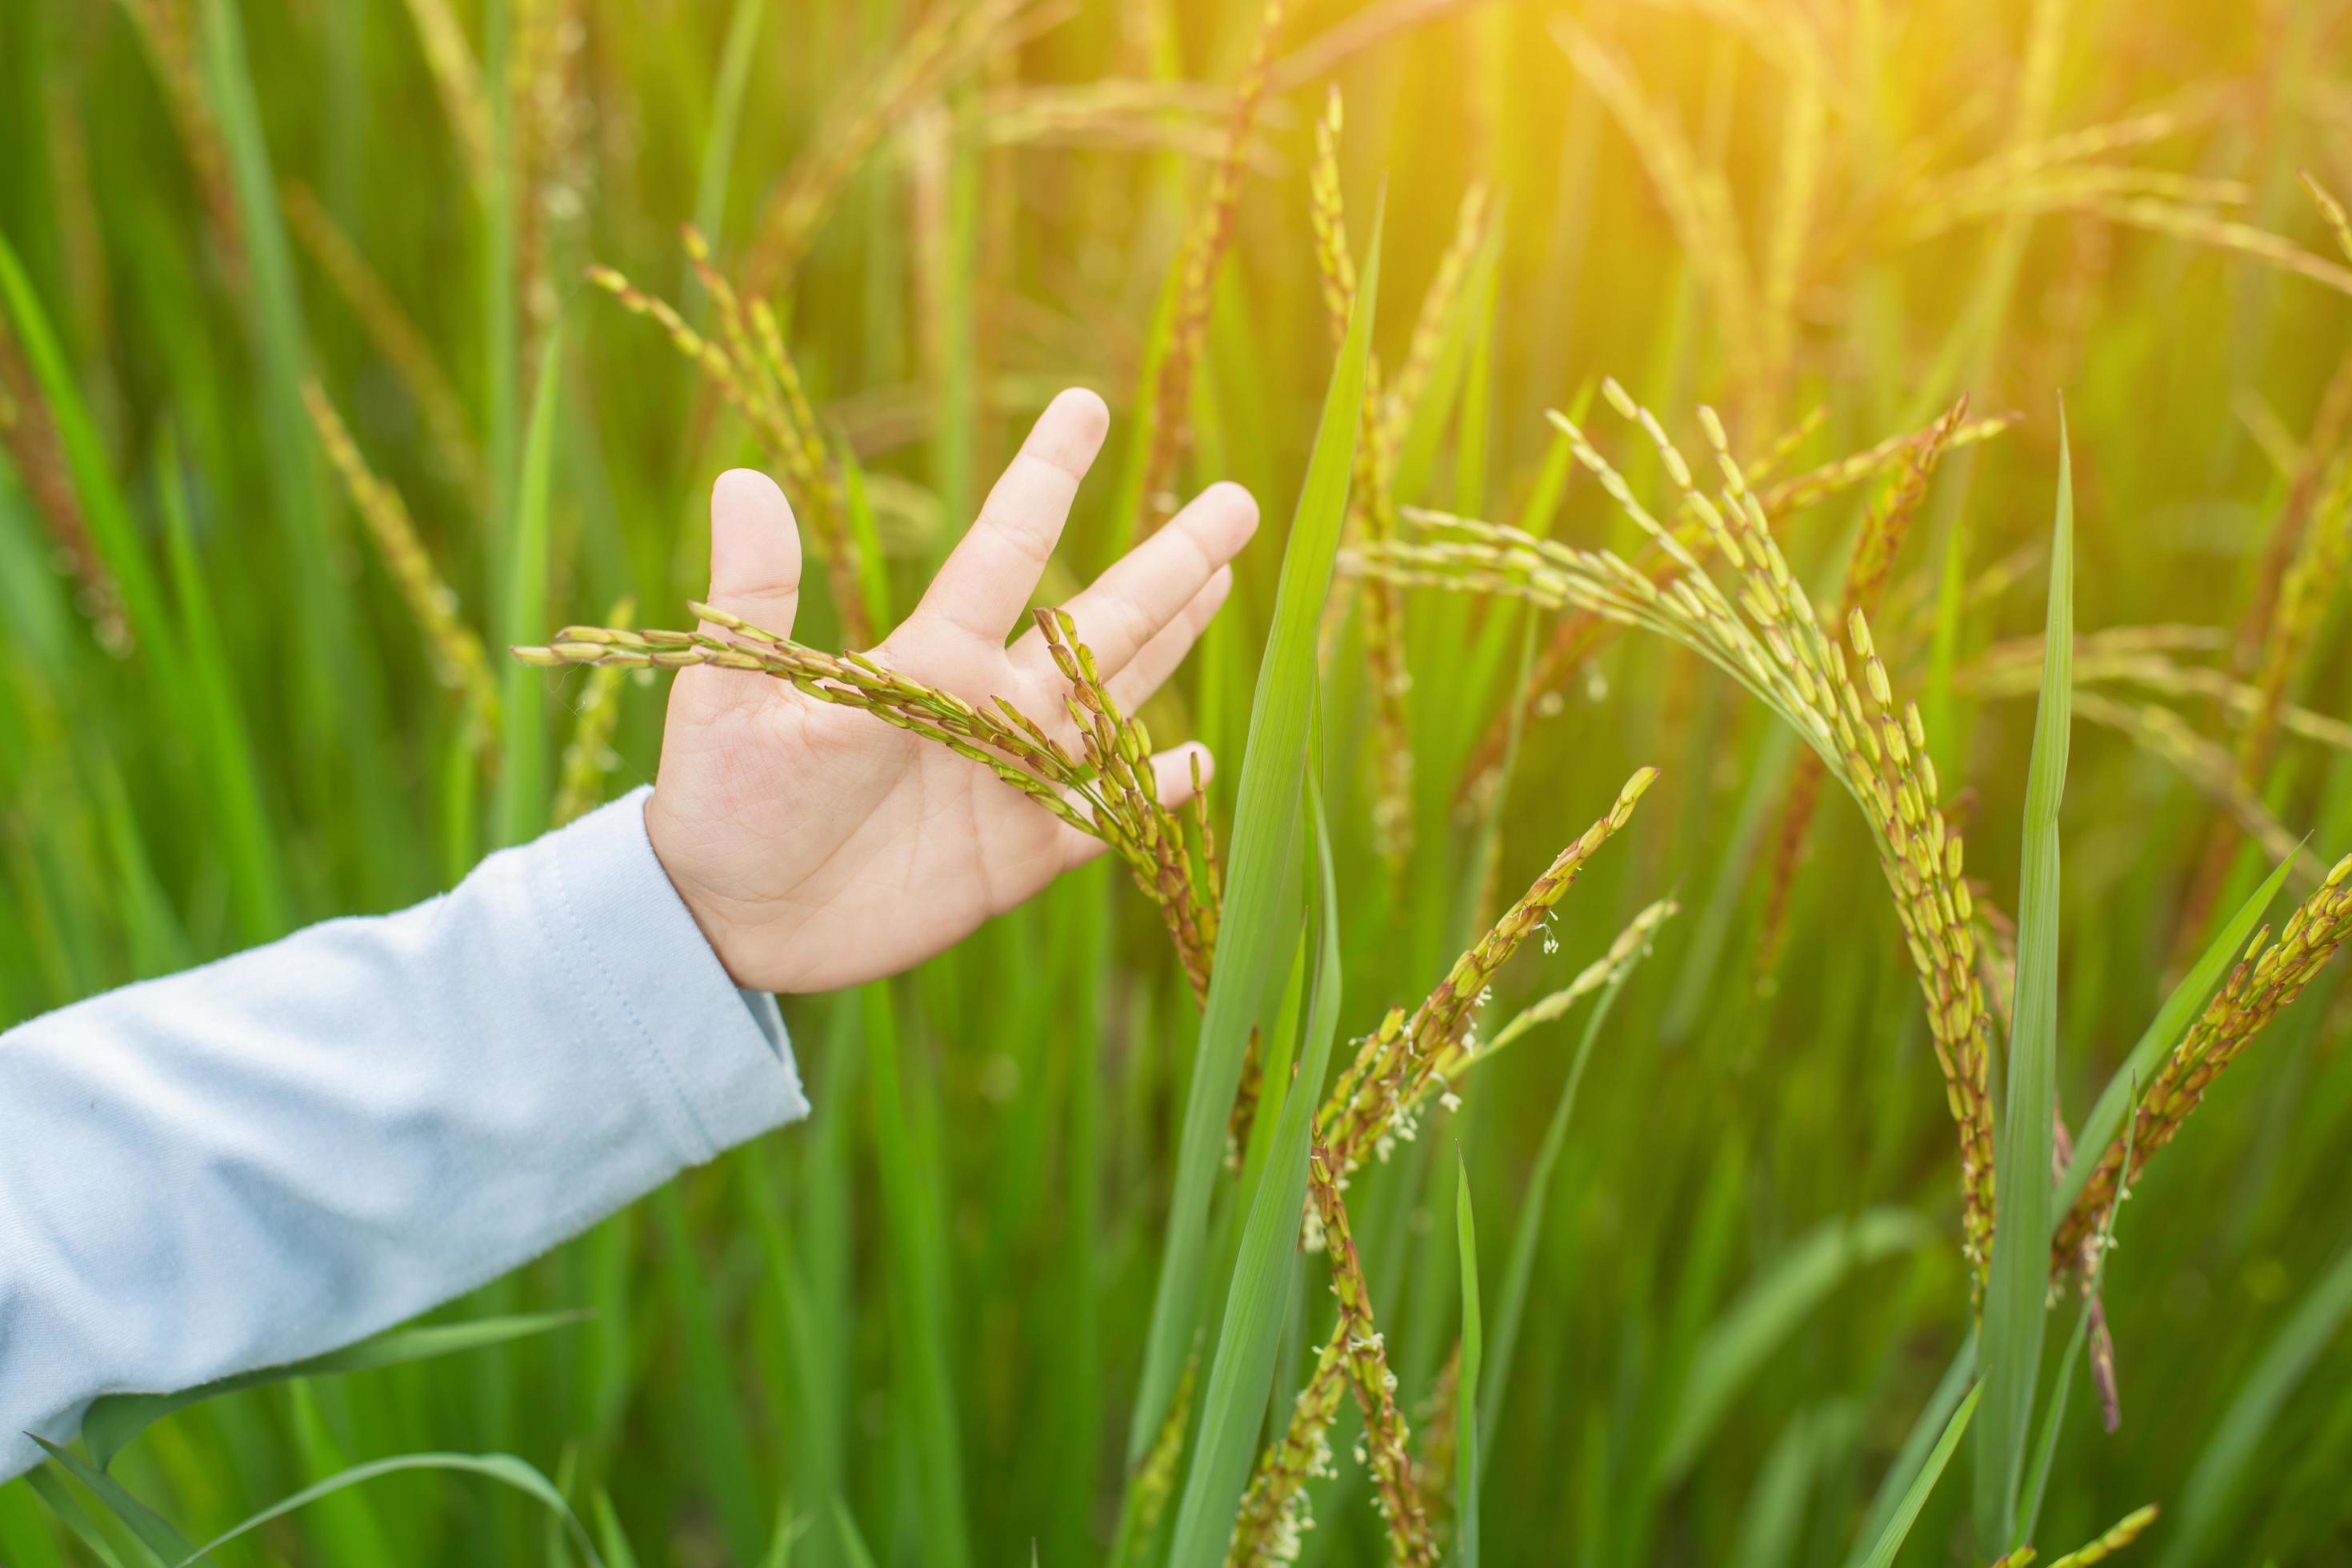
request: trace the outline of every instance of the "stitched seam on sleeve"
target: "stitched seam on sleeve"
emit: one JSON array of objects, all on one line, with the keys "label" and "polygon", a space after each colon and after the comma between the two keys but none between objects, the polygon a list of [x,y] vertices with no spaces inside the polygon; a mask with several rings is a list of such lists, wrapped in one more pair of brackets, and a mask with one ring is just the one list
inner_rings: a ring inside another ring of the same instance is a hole
[{"label": "stitched seam on sleeve", "polygon": [[[682,1151],[689,1159],[698,1163],[710,1159],[716,1152],[715,1142],[650,1030],[642,1022],[602,962],[591,963],[593,981],[603,987],[646,1055],[650,1058],[673,1102],[698,1142],[698,1147]],[[575,908],[561,856],[550,855],[547,859],[558,902],[580,949],[593,960],[598,952]],[[602,1016],[592,998],[589,1005]]]}]

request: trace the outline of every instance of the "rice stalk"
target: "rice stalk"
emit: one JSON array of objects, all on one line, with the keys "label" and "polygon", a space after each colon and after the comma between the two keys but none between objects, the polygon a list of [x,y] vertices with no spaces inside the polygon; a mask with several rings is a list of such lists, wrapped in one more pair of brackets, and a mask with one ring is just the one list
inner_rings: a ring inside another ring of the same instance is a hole
[{"label": "rice stalk", "polygon": [[711,260],[709,247],[698,229],[683,229],[683,246],[719,321],[717,339],[697,331],[671,303],[639,289],[615,268],[599,265],[589,268],[590,280],[614,297],[629,312],[652,321],[743,417],[796,498],[795,513],[825,571],[830,593],[845,642],[862,646],[876,637],[846,508],[839,461],[828,447],[772,306],[762,297],[745,301]]},{"label": "rice stalk", "polygon": [[[2052,1561],[2046,1568],[2090,1568],[2133,1543],[2158,1516],[2159,1509],[2153,1503],[2134,1510],[2088,1543]],[[2018,1548],[1999,1559],[1992,1568],[2027,1568],[2038,1561],[2038,1552],[2030,1545]]]},{"label": "rice stalk", "polygon": [[458,612],[457,595],[439,573],[398,492],[374,474],[325,391],[314,377],[305,380],[301,394],[318,440],[341,480],[386,569],[422,632],[421,644],[440,684],[463,693],[478,723],[494,728],[500,707],[480,637]]},{"label": "rice stalk", "polygon": [[1783,122],[1773,224],[1767,244],[1761,304],[1763,314],[1763,363],[1777,389],[1786,384],[1794,374],[1792,356],[1796,334],[1796,299],[1822,174],[1828,106],[1822,81],[1807,52],[1791,80]]},{"label": "rice stalk", "polygon": [[1403,361],[1382,399],[1381,435],[1383,449],[1392,468],[1414,416],[1428,395],[1458,301],[1492,225],[1494,203],[1490,190],[1484,182],[1474,182],[1465,189],[1457,207],[1454,228],[1423,297]]},{"label": "rice stalk", "polygon": [[[2241,725],[2250,723],[2265,700],[2257,688],[2222,669],[2182,662],[2173,651],[2210,651],[2227,647],[2230,634],[2219,627],[2153,626],[2111,628],[2082,635],[2076,668],[2077,687],[2108,684],[2139,689],[2180,701],[2210,701]],[[2029,638],[1996,645],[1961,672],[1956,689],[1989,697],[2012,697],[2031,689],[2032,660],[2039,658],[2039,640]],[[2290,700],[2280,700],[2274,716],[2280,732],[2340,752],[2352,752],[2352,724]]]},{"label": "rice stalk", "polygon": [[1649,100],[1623,57],[1564,14],[1552,20],[1552,35],[1587,84],[1612,115],[1642,161],[1688,262],[1701,279],[1712,304],[1730,379],[1736,387],[1752,386],[1760,356],[1754,328],[1759,318],[1756,291],[1727,183],[1720,171],[1705,167],[1679,125]]},{"label": "rice stalk", "polygon": [[168,114],[190,166],[200,201],[219,249],[222,266],[233,287],[241,292],[248,284],[249,271],[243,227],[221,129],[207,102],[204,89],[190,0],[122,0],[153,65]]},{"label": "rice stalk", "polygon": [[2234,853],[2239,834],[2253,841],[2270,859],[2278,860],[2293,849],[2298,839],[2274,816],[2255,790],[2244,783],[2227,751],[2197,732],[2179,713],[2155,703],[2117,701],[2095,692],[2084,692],[2077,706],[2082,717],[2123,733],[2151,754],[2176,769],[2223,812],[2232,826],[2221,828],[2228,851]]},{"label": "rice stalk", "polygon": [[458,159],[478,198],[486,195],[491,184],[493,136],[492,115],[479,65],[450,0],[406,0],[406,6],[457,144]]},{"label": "rice stalk", "polygon": [[1215,279],[1232,242],[1249,147],[1267,85],[1268,72],[1287,16],[1287,0],[1266,0],[1250,53],[1234,87],[1223,152],[1215,164],[1185,247],[1175,291],[1170,334],[1150,401],[1151,426],[1142,474],[1141,500],[1150,527],[1155,529],[1174,512],[1177,468],[1192,442],[1192,391],[1203,345]]},{"label": "rice stalk", "polygon": [[2352,268],[2326,259],[2270,231],[2165,195],[2144,195],[2058,183],[2010,188],[1986,205],[1981,216],[2074,212],[2249,258],[2341,293],[2352,294]]},{"label": "rice stalk", "polygon": [[[2282,575],[2252,684],[2255,700],[2239,733],[2229,785],[2231,796],[2259,799],[2266,787],[2281,734],[2290,686],[2301,678],[2328,607],[2352,562],[2352,455],[2341,455],[2303,527],[2294,552]],[[2207,838],[2183,902],[2179,943],[2203,926],[2230,876],[2237,848],[2236,836],[2227,824],[2217,824]],[[2274,860],[2280,834],[2257,839]],[[2243,812],[2231,812],[2243,824]]]},{"label": "rice stalk", "polygon": [[[1538,656],[1522,700],[1490,722],[1465,766],[1463,794],[1476,790],[1502,755],[1512,722],[1549,712],[1581,665],[1623,624],[1596,611],[1581,609],[1563,617]],[[1937,434],[1941,419],[1915,431],[1888,437],[1872,446],[1798,473],[1753,493],[1769,519],[1774,522],[1895,467]],[[2003,415],[1966,422],[1942,441],[1946,451],[1974,445],[2012,427],[2017,416]],[[1676,513],[1675,542],[1703,560],[1713,551],[1713,542],[1696,511],[1685,508]],[[1654,583],[1664,583],[1677,568],[1672,553],[1654,542],[1636,556],[1634,563]],[[1801,424],[1771,456],[1783,457],[1789,441],[1801,439],[1810,424]]]},{"label": "rice stalk", "polygon": [[[1857,612],[1876,616],[1896,557],[1907,537],[1938,458],[1965,417],[1969,400],[1963,395],[1932,428],[1928,439],[1909,448],[1886,495],[1866,512],[1860,535],[1849,559],[1841,607],[1841,619]],[[1760,984],[1768,981],[1775,970],[1786,938],[1789,900],[1804,852],[1824,774],[1822,760],[1810,751],[1799,756],[1774,836],[1773,856],[1758,940],[1755,972]]]},{"label": "rice stalk", "polygon": [[929,10],[883,61],[847,87],[823,114],[809,145],[794,163],[758,223],[745,271],[745,292],[757,296],[789,292],[800,264],[846,183],[882,138],[918,105],[935,95],[943,83],[974,60],[1058,19],[1055,8],[1034,0],[968,0]]},{"label": "rice stalk", "polygon": [[1396,1378],[1389,1367],[1383,1335],[1373,1321],[1370,1289],[1364,1279],[1330,1152],[1318,1136],[1311,1163],[1309,1185],[1331,1269],[1331,1289],[1339,1303],[1339,1319],[1328,1344],[1337,1348],[1364,1421],[1363,1451],[1358,1456],[1374,1477],[1375,1502],[1383,1518],[1393,1563],[1400,1568],[1433,1568],[1438,1558],[1414,1481],[1408,1426],[1395,1401]]},{"label": "rice stalk", "polygon": [[[611,743],[619,718],[619,690],[629,671],[616,665],[593,668],[574,707],[573,731],[562,756],[559,790],[551,816],[551,825],[560,826],[584,815],[600,802],[604,782],[620,761]],[[634,598],[625,595],[607,614],[606,624],[616,628],[626,628],[634,622]]]},{"label": "rice stalk", "polygon": [[2317,637],[2321,622],[2352,558],[2352,455],[2337,458],[2332,479],[2313,511],[2299,548],[2282,583],[2277,609],[2256,677],[2257,705],[2240,738],[2237,756],[2242,774],[2250,784],[2265,775],[2275,752],[2288,687],[2300,675]]},{"label": "rice stalk", "polygon": [[2131,1125],[2108,1146],[2056,1233],[2053,1249],[2061,1267],[2076,1253],[2106,1205],[2127,1194],[2150,1157],[2172,1139],[2214,1080],[2302,990],[2352,933],[2352,854],[2336,863],[2320,887],[2295,910],[2274,937],[2267,926],[2256,933],[2231,975],[2147,1085]]},{"label": "rice stalk", "polygon": [[[990,146],[1067,147],[1168,153],[1205,160],[1220,159],[1226,150],[1226,120],[1232,110],[1231,95],[1221,89],[1186,82],[1111,79],[1077,83],[1020,82],[982,92],[971,106],[971,131]],[[1255,138],[1244,151],[1248,168],[1264,175],[1276,173],[1281,165],[1271,147]],[[1260,118],[1272,121],[1282,105],[1271,101],[1261,106]]]},{"label": "rice stalk", "polygon": [[[1556,947],[1549,915],[1592,853],[1625,825],[1657,773],[1645,768],[1626,782],[1611,811],[1565,849],[1411,1015],[1394,1007],[1336,1080],[1319,1113],[1307,1240],[1332,1253],[1335,1293],[1344,1269],[1361,1275],[1350,1242],[1343,1258],[1333,1238],[1333,1214],[1345,1222],[1344,1189],[1368,1147],[1385,1159],[1395,1141],[1416,1137],[1420,1110],[1433,1095],[1456,1105],[1455,1080],[1528,1032],[1629,971],[1675,907],[1669,900],[1643,909],[1599,959],[1570,983],[1521,1012],[1484,1046],[1475,1037],[1475,1020],[1487,1001],[1491,978],[1538,931],[1548,952]],[[1342,1382],[1360,1371],[1352,1341],[1373,1335],[1368,1297],[1356,1321],[1342,1293],[1342,1314],[1293,1406],[1286,1430],[1262,1454],[1238,1518],[1227,1562],[1235,1565],[1295,1561],[1300,1532],[1310,1527],[1303,1489],[1311,1478],[1331,1473],[1327,1428],[1338,1412]],[[1412,1514],[1391,1506],[1381,1444],[1370,1447],[1398,1562],[1414,1543],[1398,1533],[1398,1518],[1427,1518],[1408,1461],[1393,1484],[1414,1500]],[[1400,1416],[1395,1450],[1405,1451]]]},{"label": "rice stalk", "polygon": [[2352,261],[2352,217],[2348,217],[2345,206],[2306,169],[2299,176],[2346,258]]},{"label": "rice stalk", "polygon": [[2255,199],[2255,190],[2244,181],[2192,175],[2131,165],[2081,164],[2032,175],[1958,182],[1938,188],[1910,216],[1904,234],[1907,242],[1918,243],[1960,226],[2028,207],[2046,206],[2120,197],[2138,197],[2198,207],[2242,207]]},{"label": "rice stalk", "polygon": [[1329,1259],[1331,1290],[1338,1303],[1337,1321],[1318,1353],[1315,1370],[1296,1399],[1283,1434],[1262,1454],[1236,1514],[1225,1560],[1231,1568],[1248,1568],[1297,1561],[1310,1521],[1306,1486],[1313,1478],[1337,1475],[1328,1447],[1328,1430],[1346,1391],[1352,1391],[1363,1419],[1364,1436],[1355,1457],[1374,1477],[1375,1502],[1386,1526],[1391,1562],[1402,1568],[1433,1568],[1437,1557],[1410,1448],[1410,1429],[1395,1401],[1396,1378],[1388,1364],[1384,1337],[1373,1320],[1370,1299],[1342,1195],[1343,1178],[1334,1175],[1330,1153],[1318,1133],[1314,1141],[1308,1173],[1310,1230]]},{"label": "rice stalk", "polygon": [[[1362,586],[1364,647],[1375,703],[1373,830],[1376,848],[1393,868],[1411,851],[1413,753],[1405,700],[1410,677],[1405,659],[1402,603],[1395,584],[1367,578]],[[1358,282],[1346,230],[1337,147],[1342,119],[1342,100],[1334,86],[1315,128],[1316,152],[1310,173],[1310,212],[1320,288],[1334,349],[1344,341]],[[1402,430],[1385,416],[1379,355],[1368,358],[1364,391],[1363,437],[1358,443],[1344,537],[1349,541],[1389,540],[1394,536],[1393,457]],[[1419,358],[1422,333],[1417,330],[1408,372]]]},{"label": "rice stalk", "polygon": [[429,343],[368,260],[305,184],[290,181],[281,187],[280,201],[289,228],[338,294],[415,405],[431,439],[432,451],[444,475],[478,506],[487,502],[487,482],[480,448],[471,434],[464,404]]},{"label": "rice stalk", "polygon": [[1916,703],[1898,706],[1863,613],[1847,616],[1848,637],[1864,679],[1853,679],[1845,647],[1827,636],[1769,532],[1766,508],[1730,454],[1727,435],[1709,409],[1700,411],[1723,480],[1720,505],[1699,490],[1687,463],[1647,410],[1640,408],[1612,381],[1604,385],[1613,408],[1647,434],[1677,492],[1676,516],[1690,515],[1740,580],[1736,602],[1723,592],[1677,531],[1654,516],[1573,423],[1554,412],[1579,458],[1672,564],[1661,582],[1608,551],[1584,551],[1486,522],[1413,510],[1403,514],[1424,531],[1425,540],[1360,553],[1357,569],[1389,572],[1406,583],[1529,599],[1549,608],[1582,610],[1606,622],[1654,630],[1705,656],[1788,721],[1864,809],[1918,976],[1960,1146],[1964,1254],[1979,1272],[1988,1259],[1994,1211],[1990,1110],[1986,1097],[1988,1013],[1978,978],[1960,837],[1948,826]]},{"label": "rice stalk", "polygon": [[1568,845],[1492,927],[1456,960],[1445,977],[1410,1015],[1393,1007],[1334,1084],[1321,1111],[1320,1129],[1337,1180],[1346,1180],[1369,1152],[1385,1159],[1396,1142],[1417,1136],[1420,1109],[1434,1095],[1452,1100],[1454,1081],[1492,1052],[1476,1039],[1476,1024],[1494,976],[1531,937],[1541,931],[1548,951],[1557,943],[1550,931],[1550,913],[1594,853],[1627,824],[1658,772],[1645,767],[1626,781],[1610,811]]},{"label": "rice stalk", "polygon": [[593,196],[593,166],[588,153],[593,109],[582,78],[587,68],[585,0],[510,0],[516,9],[505,87],[513,127],[516,286],[523,314],[520,356],[527,363],[537,358],[539,343],[552,327],[562,306],[554,277],[569,274]]},{"label": "rice stalk", "polygon": [[71,469],[55,423],[16,341],[0,319],[0,442],[48,535],[50,545],[75,583],[75,605],[89,618],[100,647],[117,658],[129,655],[135,644],[117,585],[92,535],[75,489]]},{"label": "rice stalk", "polygon": [[2301,544],[2312,513],[2325,491],[2332,455],[2338,451],[2352,426],[2352,349],[2342,353],[2321,394],[2292,472],[2286,495],[2265,544],[2252,595],[2239,626],[2234,661],[2242,670],[2251,671],[2259,662],[2274,621],[2284,580]]}]

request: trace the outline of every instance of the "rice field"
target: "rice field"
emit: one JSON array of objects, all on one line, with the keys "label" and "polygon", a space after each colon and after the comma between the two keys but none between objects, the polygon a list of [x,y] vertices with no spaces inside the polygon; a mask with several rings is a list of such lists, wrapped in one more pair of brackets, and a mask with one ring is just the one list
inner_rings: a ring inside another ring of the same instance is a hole
[{"label": "rice field", "polygon": [[[905,977],[782,1002],[814,1116],[729,1154],[427,1321],[248,1386],[100,1405],[77,1448],[0,1492],[0,1563],[289,1564],[1852,1564],[2326,1563],[2352,1552],[2352,5],[1833,0],[8,0],[0,37],[0,1026],[341,914],[396,909],[654,774],[668,669],[749,668],[958,752],[1110,852]],[[1100,392],[1113,425],[1037,605],[1067,711],[968,701],[860,657],[910,608],[1037,412],[1065,385]],[[1265,514],[1227,605],[1173,681],[1129,713],[1057,605],[1210,482],[1234,479]],[[793,637],[706,610],[709,482],[734,464],[765,468],[793,501],[810,571]],[[1221,763],[1189,803],[1160,805],[1145,760],[1196,736]]]}]

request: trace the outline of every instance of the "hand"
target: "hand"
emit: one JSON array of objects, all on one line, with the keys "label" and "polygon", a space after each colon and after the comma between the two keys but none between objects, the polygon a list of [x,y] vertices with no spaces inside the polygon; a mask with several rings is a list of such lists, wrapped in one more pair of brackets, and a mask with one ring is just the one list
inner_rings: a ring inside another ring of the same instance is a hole
[{"label": "hand", "polygon": [[[841,987],[899,972],[940,951],[1104,848],[977,764],[853,709],[824,703],[761,673],[704,668],[680,670],[670,696],[657,781],[646,809],[646,832],[668,876],[732,978],[743,987],[794,993]],[[1063,714],[1066,688],[1034,626],[1007,647],[1064,526],[1076,489],[1104,440],[1108,413],[1095,395],[1072,389],[1055,397],[914,611],[872,654],[896,671],[976,703],[1002,695],[1043,723]],[[1213,485],[1066,605],[1122,708],[1133,712],[1174,670],[1231,589],[1230,561],[1256,529],[1256,506],[1244,489]],[[781,635],[791,632],[802,574],[802,554],[788,502],[765,475],[737,468],[713,487],[710,605]],[[1171,805],[1191,795],[1194,756],[1208,775],[1206,749],[1190,743],[1154,757],[1161,799]]]}]

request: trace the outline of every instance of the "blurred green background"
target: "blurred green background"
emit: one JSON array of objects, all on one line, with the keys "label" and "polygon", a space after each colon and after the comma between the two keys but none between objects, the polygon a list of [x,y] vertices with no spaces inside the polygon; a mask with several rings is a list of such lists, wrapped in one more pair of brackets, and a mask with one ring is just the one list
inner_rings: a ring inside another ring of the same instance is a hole
[{"label": "blurred green background", "polygon": [[[775,300],[821,426],[856,456],[902,608],[1056,388],[1101,391],[1114,439],[1080,502],[1049,597],[1098,569],[1155,499],[1139,495],[1154,429],[1186,430],[1173,482],[1230,476],[1269,521],[1204,647],[1150,711],[1236,763],[1288,513],[1333,356],[1309,217],[1313,124],[1342,90],[1339,168],[1356,246],[1384,200],[1379,353],[1423,384],[1400,412],[1398,500],[1512,521],[1557,500],[1555,533],[1632,548],[1542,417],[1612,374],[1700,451],[1692,408],[1798,472],[1931,421],[1961,394],[2013,428],[1947,458],[1896,563],[1877,640],[1908,689],[1990,903],[2011,910],[2033,688],[2002,683],[1997,646],[2040,626],[2063,394],[2077,500],[2077,625],[2176,626],[2173,689],[2105,679],[2114,713],[2078,716],[2063,830],[2061,1104],[2079,1115],[2192,954],[2271,863],[2262,844],[2313,836],[2306,861],[2352,850],[2343,558],[2352,269],[2299,177],[2352,193],[2352,5],[2297,0],[8,0],[0,7],[0,1024],[331,916],[392,909],[557,815],[566,778],[614,795],[653,774],[659,685],[492,659],[495,710],[445,683],[306,409],[311,381],[405,504],[425,563],[492,650],[634,599],[646,624],[677,626],[703,584],[707,486],[720,468],[764,459],[660,331],[583,281],[592,261],[709,323],[678,235]],[[429,1363],[277,1384],[200,1405],[156,1426],[112,1473],[194,1540],[369,1459],[419,1450],[509,1452],[646,1563],[844,1562],[845,1507],[884,1563],[1105,1561],[1195,1011],[1152,911],[1104,868],[1071,880],[899,984],[787,1004],[814,1121],[728,1156],[445,1315],[570,1309],[594,1315],[559,1331]],[[1566,984],[1636,910],[1672,893],[1681,911],[1604,1029],[1563,1157],[1530,1186],[1575,1021],[1496,1063],[1350,1196],[1402,1402],[1440,1430],[1459,1309],[1451,1160],[1473,1178],[1489,1288],[1528,1205],[1543,1202],[1527,1324],[1486,1454],[1485,1552],[1594,1565],[1844,1561],[1873,1490],[1970,1322],[1948,1121],[1916,992],[1858,816],[1825,799],[1768,963],[1777,826],[1793,739],[1681,650],[1631,637],[1538,662],[1532,710],[1494,819],[1507,893],[1607,806],[1620,780],[1654,763],[1664,777],[1560,907],[1557,956],[1529,952],[1503,988],[1528,997]],[[2159,1563],[2323,1563],[2352,1557],[2352,1058],[2339,963],[2268,1032],[2136,1190],[2107,1277],[2122,1429],[2076,1391],[2039,1537],[2063,1548],[2148,1500],[2167,1516],[2134,1552]],[[1372,830],[1381,744],[1356,618],[1326,650],[1348,994],[1343,1035],[1412,1003],[1492,914],[1481,777],[1507,712],[1521,629],[1552,621],[1452,595],[1408,594],[1410,851],[1384,861]],[[475,1478],[404,1474],[337,1494],[219,1552],[221,1563],[553,1562],[571,1552],[530,1500]],[[1187,247],[1244,124],[1230,243],[1181,412],[1153,405]],[[1780,533],[1832,603],[1883,475],[1800,511]],[[1335,1443],[1306,1555],[1382,1561],[1362,1468]],[[21,1482],[0,1489],[0,1561],[104,1562]],[[1905,1563],[1980,1563],[1948,1479],[1913,1531]],[[2216,694],[2283,668],[2274,748]],[[1277,1421],[1327,1301],[1309,1270],[1277,1387]],[[814,587],[798,635],[836,647],[839,616]]]}]

